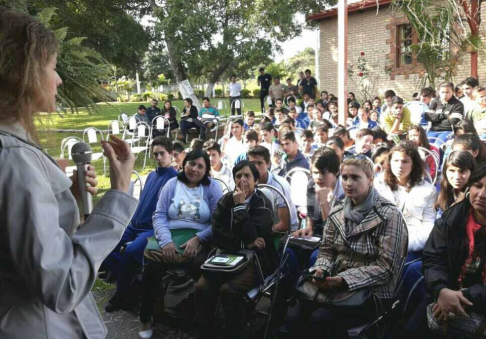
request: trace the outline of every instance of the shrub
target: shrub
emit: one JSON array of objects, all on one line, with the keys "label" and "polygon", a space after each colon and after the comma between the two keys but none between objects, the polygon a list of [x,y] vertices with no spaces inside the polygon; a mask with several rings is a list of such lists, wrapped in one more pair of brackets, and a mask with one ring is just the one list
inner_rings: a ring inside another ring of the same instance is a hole
[{"label": "shrub", "polygon": [[261,89],[257,88],[253,90],[253,96],[255,97],[259,97],[260,95],[260,90]]},{"label": "shrub", "polygon": [[146,91],[148,92],[144,92],[141,96],[145,102],[146,101],[150,100],[155,97],[156,97],[156,94],[153,92]]},{"label": "shrub", "polygon": [[177,94],[177,100],[183,100],[182,95],[180,91],[178,91]]},{"label": "shrub", "polygon": [[133,102],[138,102],[142,101],[142,96],[139,94],[134,94],[130,96],[130,101]]},{"label": "shrub", "polygon": [[248,89],[242,89],[241,92],[241,96],[244,98],[249,98],[250,96],[251,91]]},{"label": "shrub", "polygon": [[174,98],[174,94],[170,93],[167,95],[168,100],[172,101]]},{"label": "shrub", "polygon": [[222,97],[223,95],[223,90],[219,88],[217,89],[215,89],[215,96],[218,97]]}]

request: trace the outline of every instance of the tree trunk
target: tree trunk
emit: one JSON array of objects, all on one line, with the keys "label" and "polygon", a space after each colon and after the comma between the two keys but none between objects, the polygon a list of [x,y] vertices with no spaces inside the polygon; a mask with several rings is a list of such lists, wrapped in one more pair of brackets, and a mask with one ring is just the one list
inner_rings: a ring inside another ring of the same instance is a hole
[{"label": "tree trunk", "polygon": [[214,97],[212,96],[214,85],[215,87],[215,82],[211,82],[211,80],[208,84],[208,85],[205,92],[205,96],[209,98]]}]

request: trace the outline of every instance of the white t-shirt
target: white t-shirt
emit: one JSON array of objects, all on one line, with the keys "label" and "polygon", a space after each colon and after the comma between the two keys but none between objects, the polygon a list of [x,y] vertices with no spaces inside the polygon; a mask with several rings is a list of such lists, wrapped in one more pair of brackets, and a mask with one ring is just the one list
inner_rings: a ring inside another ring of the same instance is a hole
[{"label": "white t-shirt", "polygon": [[233,136],[228,141],[225,147],[225,155],[229,158],[229,162],[230,164],[234,164],[238,156],[243,153],[246,152],[246,148],[244,143],[243,138],[239,141]]},{"label": "white t-shirt", "polygon": [[235,82],[236,83],[230,83],[228,87],[229,87],[230,97],[234,97],[242,95],[241,94],[241,86],[239,83]]}]

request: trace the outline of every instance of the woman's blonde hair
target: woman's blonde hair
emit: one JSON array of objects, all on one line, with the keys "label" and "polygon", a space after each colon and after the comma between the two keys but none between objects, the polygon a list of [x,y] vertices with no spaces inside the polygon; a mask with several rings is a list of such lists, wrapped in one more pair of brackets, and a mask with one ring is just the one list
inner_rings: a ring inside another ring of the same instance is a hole
[{"label": "woman's blonde hair", "polygon": [[36,18],[10,10],[0,9],[0,122],[20,122],[25,128],[33,141],[38,142],[34,121],[34,115],[41,110],[46,108],[49,101],[48,94],[45,90],[45,68],[58,49],[58,42],[53,32],[48,29]]},{"label": "woman's blonde hair", "polygon": [[374,177],[374,166],[372,161],[368,159],[364,158],[348,158],[343,161],[343,162],[341,166],[341,171],[342,173],[342,169],[346,166],[354,166],[362,170],[365,174],[368,179],[373,179]]}]

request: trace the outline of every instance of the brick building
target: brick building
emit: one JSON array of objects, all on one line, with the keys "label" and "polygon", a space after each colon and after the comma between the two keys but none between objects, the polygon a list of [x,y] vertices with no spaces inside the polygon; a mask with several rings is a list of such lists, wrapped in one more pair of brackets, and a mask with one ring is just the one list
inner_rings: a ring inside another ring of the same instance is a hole
[{"label": "brick building", "polygon": [[[392,0],[362,0],[360,1],[349,1],[348,8],[348,66],[357,65],[359,56],[362,51],[371,70],[368,79],[368,92],[382,96],[385,89],[393,89],[405,99],[411,99],[413,93],[419,90],[419,78],[424,71],[420,64],[418,64],[413,56],[402,51],[400,47],[408,43],[416,43],[416,36],[403,13],[392,10],[391,6]],[[338,62],[338,45],[337,41],[338,31],[337,7],[308,16],[307,21],[317,21],[319,25],[320,44],[318,50],[319,79],[318,80],[320,89],[336,94],[338,86],[337,68]],[[470,54],[462,58],[454,79],[454,85],[470,75]],[[360,101],[364,99],[363,91],[356,73],[348,76],[348,91],[354,92]],[[479,55],[478,70],[480,82],[486,80],[486,55],[484,51],[480,51]],[[486,4],[482,4],[482,22],[486,14]],[[481,35],[486,45],[486,40],[482,31]]]}]

